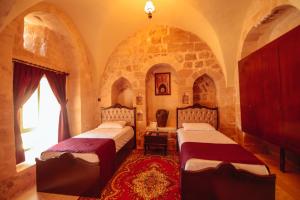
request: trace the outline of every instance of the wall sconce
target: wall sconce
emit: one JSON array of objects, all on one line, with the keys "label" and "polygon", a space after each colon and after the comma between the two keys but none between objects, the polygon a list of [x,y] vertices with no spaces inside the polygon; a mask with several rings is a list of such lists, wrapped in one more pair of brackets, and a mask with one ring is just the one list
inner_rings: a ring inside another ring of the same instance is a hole
[{"label": "wall sconce", "polygon": [[143,97],[141,93],[137,93],[139,94],[136,96],[136,104],[139,105],[143,105]]},{"label": "wall sconce", "polygon": [[147,2],[146,2],[144,10],[148,16],[149,20],[150,19],[152,18],[152,14],[155,10],[155,7],[152,1],[151,0],[147,0]]},{"label": "wall sconce", "polygon": [[185,92],[182,97],[182,103],[185,104],[189,104],[189,96],[187,92]]},{"label": "wall sconce", "polygon": [[143,121],[143,112],[140,110],[136,112],[138,113],[135,115],[137,115],[137,119],[135,120],[139,121]]}]

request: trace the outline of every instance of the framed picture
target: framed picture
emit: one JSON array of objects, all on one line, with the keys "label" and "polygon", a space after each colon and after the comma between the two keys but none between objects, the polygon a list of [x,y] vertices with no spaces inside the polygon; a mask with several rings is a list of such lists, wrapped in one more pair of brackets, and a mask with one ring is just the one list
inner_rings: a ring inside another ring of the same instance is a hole
[{"label": "framed picture", "polygon": [[170,72],[165,72],[167,73],[155,73],[155,95],[171,95],[171,77]]}]

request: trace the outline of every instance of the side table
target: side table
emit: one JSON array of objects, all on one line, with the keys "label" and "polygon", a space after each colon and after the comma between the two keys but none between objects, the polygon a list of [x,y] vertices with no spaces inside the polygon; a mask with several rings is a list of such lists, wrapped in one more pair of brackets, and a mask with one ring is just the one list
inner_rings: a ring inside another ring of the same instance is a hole
[{"label": "side table", "polygon": [[168,133],[164,132],[152,131],[146,131],[144,137],[144,154],[146,154],[151,151],[156,150],[162,151],[164,155],[167,155]]}]

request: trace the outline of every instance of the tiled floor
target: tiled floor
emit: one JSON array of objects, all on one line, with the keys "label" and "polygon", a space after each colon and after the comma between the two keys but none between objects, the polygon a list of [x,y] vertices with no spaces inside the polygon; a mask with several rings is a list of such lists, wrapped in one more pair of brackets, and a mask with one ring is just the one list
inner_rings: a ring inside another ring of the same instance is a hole
[{"label": "tiled floor", "polygon": [[[260,159],[264,160],[268,165],[272,173],[275,173],[277,177],[276,190],[276,200],[295,200],[300,199],[300,170],[295,167],[287,165],[287,171],[286,173],[282,173],[278,168],[278,161],[276,158],[267,156],[265,155],[257,155]],[[37,193],[36,191],[36,187],[33,187],[19,196],[12,200],[77,200],[78,198],[79,197],[71,196],[59,195],[43,193]]]}]

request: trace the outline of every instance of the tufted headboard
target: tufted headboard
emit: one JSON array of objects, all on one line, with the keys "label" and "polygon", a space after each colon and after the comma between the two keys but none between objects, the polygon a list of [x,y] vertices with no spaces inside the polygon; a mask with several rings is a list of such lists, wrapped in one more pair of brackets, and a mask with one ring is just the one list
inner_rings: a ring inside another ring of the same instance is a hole
[{"label": "tufted headboard", "polygon": [[181,108],[177,108],[177,118],[176,116],[177,124],[177,129],[180,128],[182,128],[182,123],[208,123],[215,127],[217,130],[218,128],[218,108],[211,108],[198,104],[194,104],[196,105]]},{"label": "tufted headboard", "polygon": [[136,108],[129,108],[125,106],[123,106],[119,104],[116,104],[110,107],[104,108],[101,109],[101,120],[102,122],[109,121],[126,121],[127,123],[127,125],[129,125],[135,128],[136,126],[135,113],[136,115]]}]

